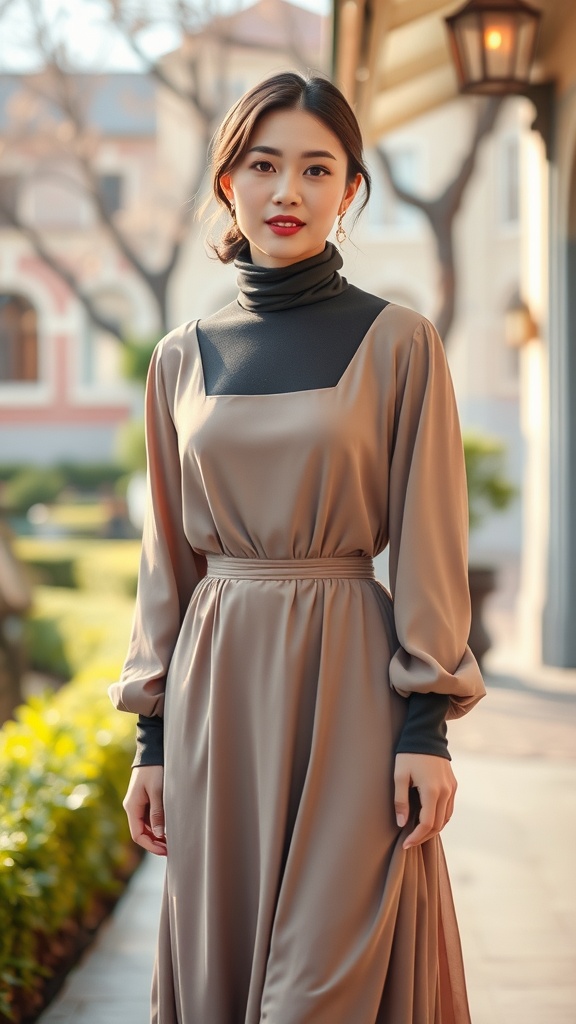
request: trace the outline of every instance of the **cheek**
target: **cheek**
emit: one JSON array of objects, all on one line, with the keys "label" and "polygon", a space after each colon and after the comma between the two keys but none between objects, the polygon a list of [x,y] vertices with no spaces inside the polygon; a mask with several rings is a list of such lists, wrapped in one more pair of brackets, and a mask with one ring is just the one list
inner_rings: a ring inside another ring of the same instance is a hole
[{"label": "cheek", "polygon": [[337,216],[338,208],[342,195],[337,186],[322,190],[322,194],[318,197],[317,206],[318,211],[329,218],[334,218]]},{"label": "cheek", "polygon": [[270,192],[270,188],[267,182],[260,179],[251,179],[250,183],[239,181],[235,192],[238,207],[248,215],[252,213],[257,213],[263,202],[266,201]]}]

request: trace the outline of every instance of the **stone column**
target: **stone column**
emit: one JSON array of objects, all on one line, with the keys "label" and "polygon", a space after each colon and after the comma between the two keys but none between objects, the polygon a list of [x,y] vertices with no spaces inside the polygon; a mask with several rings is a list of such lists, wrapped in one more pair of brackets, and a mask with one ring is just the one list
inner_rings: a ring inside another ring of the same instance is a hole
[{"label": "stone column", "polygon": [[552,213],[550,281],[551,293],[550,344],[550,510],[548,554],[547,591],[543,619],[543,660],[545,664],[567,668],[576,668],[576,101],[565,98],[558,126],[558,160],[553,172],[557,179],[553,181],[555,201]]}]

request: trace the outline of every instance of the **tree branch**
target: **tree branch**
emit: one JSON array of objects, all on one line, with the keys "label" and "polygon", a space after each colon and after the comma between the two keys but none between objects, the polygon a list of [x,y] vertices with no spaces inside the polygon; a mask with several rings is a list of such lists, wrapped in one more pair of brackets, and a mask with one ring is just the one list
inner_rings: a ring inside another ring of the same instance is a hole
[{"label": "tree branch", "polygon": [[84,292],[78,280],[56,254],[49,250],[41,236],[33,227],[23,222],[12,209],[0,199],[0,211],[6,222],[16,229],[28,240],[38,257],[61,279],[80,302],[94,324],[116,337],[120,342],[125,343],[125,339],[115,323],[109,320],[99,312],[92,298]]},{"label": "tree branch", "polygon": [[401,185],[395,177],[390,157],[383,148],[377,147],[376,152],[393,192],[399,200],[421,211],[427,218],[434,235],[439,268],[439,285],[440,299],[435,319],[439,334],[446,340],[454,320],[457,284],[454,253],[454,223],[469,182],[474,172],[481,143],[492,130],[502,103],[502,98],[494,97],[483,103],[477,114],[470,147],[454,176],[436,197],[427,199]]}]

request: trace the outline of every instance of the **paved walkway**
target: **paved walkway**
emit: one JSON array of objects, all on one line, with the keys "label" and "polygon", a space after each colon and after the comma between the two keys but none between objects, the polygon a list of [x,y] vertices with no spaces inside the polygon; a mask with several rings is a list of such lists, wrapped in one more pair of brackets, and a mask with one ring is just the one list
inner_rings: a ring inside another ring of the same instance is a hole
[{"label": "paved walkway", "polygon": [[[576,1024],[576,877],[574,854],[576,850],[576,672],[527,669],[518,674],[514,654],[499,647],[490,660],[489,695],[470,716],[450,725],[450,744],[460,785],[456,813],[444,833],[467,968],[473,1024]],[[96,943],[70,977],[61,994],[41,1018],[41,1024],[148,1024],[148,996],[163,868],[163,862],[150,857],[137,874],[110,921],[102,928]]]}]

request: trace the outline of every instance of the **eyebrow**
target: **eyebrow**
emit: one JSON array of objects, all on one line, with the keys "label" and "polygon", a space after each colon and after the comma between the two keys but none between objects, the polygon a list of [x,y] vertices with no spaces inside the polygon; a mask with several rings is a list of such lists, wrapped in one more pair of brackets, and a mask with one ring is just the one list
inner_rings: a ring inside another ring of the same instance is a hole
[{"label": "eyebrow", "polygon": [[[320,150],[316,150],[314,151],[306,151],[301,154],[301,158],[305,159],[316,158],[324,158],[336,160],[336,157],[328,151]],[[280,157],[283,155],[281,151],[272,147],[262,145],[253,147],[247,151],[248,153],[259,152]]]}]

